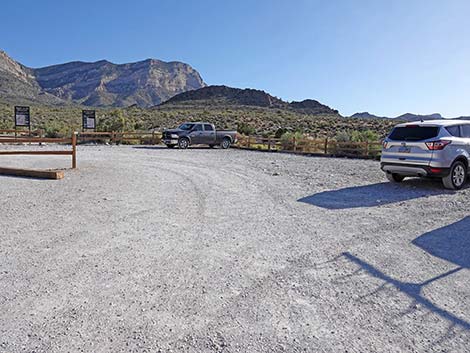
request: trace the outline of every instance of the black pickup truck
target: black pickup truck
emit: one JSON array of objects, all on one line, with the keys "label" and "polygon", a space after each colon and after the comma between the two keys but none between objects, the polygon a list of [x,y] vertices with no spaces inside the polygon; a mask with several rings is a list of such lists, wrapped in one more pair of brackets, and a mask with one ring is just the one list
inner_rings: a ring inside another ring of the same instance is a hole
[{"label": "black pickup truck", "polygon": [[232,144],[236,142],[236,138],[237,132],[228,130],[216,130],[213,124],[202,122],[189,122],[181,125],[176,129],[169,129],[163,131],[162,139],[164,144],[169,148],[177,146],[182,149],[186,149],[191,145],[203,144],[212,147],[219,145],[224,149],[228,149]]}]

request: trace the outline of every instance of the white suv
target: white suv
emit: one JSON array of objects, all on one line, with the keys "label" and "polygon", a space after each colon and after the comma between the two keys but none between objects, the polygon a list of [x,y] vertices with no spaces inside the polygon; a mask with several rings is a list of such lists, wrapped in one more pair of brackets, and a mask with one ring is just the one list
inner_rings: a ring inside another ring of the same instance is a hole
[{"label": "white suv", "polygon": [[468,175],[470,155],[470,121],[460,120],[430,120],[432,121],[406,123],[397,125],[383,143],[381,162],[381,168],[391,182],[401,182],[405,177],[410,176],[441,178],[445,187],[451,189],[461,189],[464,185]]}]

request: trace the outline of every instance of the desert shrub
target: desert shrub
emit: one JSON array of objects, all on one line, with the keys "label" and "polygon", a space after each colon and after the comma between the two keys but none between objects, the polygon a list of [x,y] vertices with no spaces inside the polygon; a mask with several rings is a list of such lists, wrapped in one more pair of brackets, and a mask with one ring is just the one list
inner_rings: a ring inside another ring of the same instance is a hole
[{"label": "desert shrub", "polygon": [[375,142],[379,140],[379,135],[375,132],[370,130],[360,131],[356,130],[350,131],[346,131],[342,130],[344,131],[340,131],[336,134],[333,142],[329,144],[329,153],[338,155],[359,156],[364,155],[365,151],[365,147],[356,143],[363,142]]},{"label": "desert shrub", "polygon": [[58,130],[53,128],[46,128],[45,131],[45,137],[50,138],[55,138],[60,137],[60,134]]},{"label": "desert shrub", "polygon": [[65,136],[70,134],[72,129],[72,128],[66,125],[62,122],[54,120],[49,120],[51,121],[48,121],[42,126],[41,127],[44,132],[45,137],[52,138],[64,137]]},{"label": "desert shrub", "polygon": [[11,120],[9,121],[5,119],[1,119],[0,122],[0,129],[11,129],[13,124]]},{"label": "desert shrub", "polygon": [[[344,131],[349,134],[351,139],[352,131],[372,131],[379,139],[385,137],[396,123],[387,119],[375,120],[352,119],[326,115],[309,115],[278,108],[243,107],[199,104],[185,105],[147,109],[134,106],[126,108],[96,108],[97,116],[97,130],[102,131],[143,130],[172,128],[192,117],[196,120],[206,120],[215,124],[220,128],[234,129],[238,127],[240,131],[251,134],[257,133],[262,134],[269,133],[279,138],[288,131],[303,131],[318,138],[323,138],[327,137],[333,140]],[[44,128],[49,125],[49,134],[58,134],[64,128],[81,130],[81,106],[66,106],[60,107],[40,106],[31,104],[32,129]],[[13,119],[14,103],[0,102],[0,126],[11,129],[14,125]],[[374,135],[370,135],[369,132],[363,132],[353,138],[357,140],[377,140]],[[47,122],[52,120],[60,124],[53,127]]]},{"label": "desert shrub", "polygon": [[281,138],[281,136],[287,132],[287,129],[283,128],[278,128],[275,133],[275,138]]},{"label": "desert shrub", "polygon": [[128,117],[124,114],[122,110],[117,109],[112,111],[108,114],[104,116],[99,117],[97,127],[98,131],[117,131],[122,132],[127,131],[127,132],[131,131],[135,131],[136,125],[139,125],[135,121],[133,117]]},{"label": "desert shrub", "polygon": [[281,137],[281,143],[282,149],[287,150],[293,150],[294,148],[294,137],[296,141],[300,141],[303,137],[304,139],[304,134],[303,134],[299,132],[285,132]]},{"label": "desert shrub", "polygon": [[371,130],[360,131],[356,130],[351,131],[349,130],[341,130],[335,135],[334,139],[338,142],[374,142],[379,140],[379,135],[375,132]]},{"label": "desert shrub", "polygon": [[351,141],[351,137],[349,133],[346,131],[341,131],[337,133],[334,139],[339,142],[347,142]]},{"label": "desert shrub", "polygon": [[237,127],[237,131],[242,134],[247,135],[254,135],[256,131],[256,129],[246,123],[239,123]]},{"label": "desert shrub", "polygon": [[369,130],[364,130],[366,131],[353,131],[351,135],[351,141],[356,142],[374,142],[379,140],[379,137],[377,133],[373,131]]}]

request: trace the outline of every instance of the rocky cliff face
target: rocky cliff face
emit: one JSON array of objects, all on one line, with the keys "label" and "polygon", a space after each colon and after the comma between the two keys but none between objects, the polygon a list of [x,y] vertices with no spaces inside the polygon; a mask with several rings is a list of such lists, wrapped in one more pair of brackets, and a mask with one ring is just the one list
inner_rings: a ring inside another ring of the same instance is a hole
[{"label": "rocky cliff face", "polygon": [[64,103],[58,98],[48,94],[43,91],[35,79],[33,70],[30,69],[20,64],[12,59],[4,52],[0,50],[0,97],[4,100],[13,102],[19,104],[30,102],[37,102],[47,104],[57,104]]},{"label": "rocky cliff face", "polygon": [[206,86],[199,73],[190,66],[179,62],[167,62],[151,59],[139,62],[119,65],[104,60],[92,63],[80,62],[74,62],[35,69],[28,68],[16,62],[3,52],[0,52],[0,97],[9,99],[28,100],[44,103],[76,103],[91,106],[110,106],[121,107],[135,104],[144,107],[156,105],[180,93]]},{"label": "rocky cliff face", "polygon": [[11,76],[16,78],[21,81],[28,83],[32,80],[34,81],[34,78],[32,74],[31,70],[20,64],[9,57],[4,51],[0,51],[0,71],[5,73],[9,73]]}]

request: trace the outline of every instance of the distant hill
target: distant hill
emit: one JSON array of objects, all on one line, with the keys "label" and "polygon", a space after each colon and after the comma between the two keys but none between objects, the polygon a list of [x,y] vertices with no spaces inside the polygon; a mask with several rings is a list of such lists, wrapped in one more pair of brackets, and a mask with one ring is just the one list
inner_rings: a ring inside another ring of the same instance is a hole
[{"label": "distant hill", "polygon": [[208,104],[214,106],[233,106],[233,105],[266,107],[279,108],[286,108],[288,104],[280,99],[270,95],[264,91],[252,89],[241,89],[224,86],[208,86],[199,89],[182,93],[175,96],[159,105],[161,106],[182,105],[193,105]]},{"label": "distant hill", "polygon": [[357,113],[353,114],[350,118],[365,119],[387,119],[401,121],[417,121],[424,120],[422,121],[431,120],[440,120],[445,118],[442,115],[438,113],[427,115],[420,115],[416,114],[408,113],[395,117],[383,117],[374,115],[367,112],[363,112],[361,113]]},{"label": "distant hill", "polygon": [[254,107],[284,109],[301,113],[316,115],[332,115],[339,116],[338,111],[333,109],[314,100],[305,100],[301,102],[296,102],[288,103],[263,91],[254,89],[242,89],[229,87],[221,85],[222,86],[210,86],[182,93],[159,105],[157,108],[186,107],[184,108],[194,107],[192,108],[204,107],[208,108],[212,107]]},{"label": "distant hill", "polygon": [[353,114],[350,118],[364,119],[386,119],[386,117],[382,117],[371,114],[368,112],[360,112],[362,113],[357,113]]},{"label": "distant hill", "polygon": [[105,60],[92,63],[82,62],[74,62],[35,69],[29,68],[13,60],[4,52],[0,50],[0,98],[7,101],[19,102],[24,101],[48,104],[65,104],[69,103],[100,107],[123,107],[135,104],[142,107],[154,106],[178,94],[186,91],[200,88],[206,86],[198,72],[188,65],[180,62],[165,62],[153,59],[127,64],[114,64]]},{"label": "distant hill", "polygon": [[307,114],[318,115],[324,115],[322,114],[331,115],[339,115],[338,110],[333,109],[315,100],[308,99],[298,102],[294,101],[289,104],[289,108],[299,112],[302,112]]},{"label": "distant hill", "polygon": [[437,113],[428,115],[419,115],[408,113],[406,113],[395,118],[393,119],[404,121],[417,121],[424,120],[422,121],[431,120],[439,120],[444,119],[441,114]]}]

